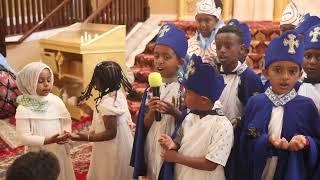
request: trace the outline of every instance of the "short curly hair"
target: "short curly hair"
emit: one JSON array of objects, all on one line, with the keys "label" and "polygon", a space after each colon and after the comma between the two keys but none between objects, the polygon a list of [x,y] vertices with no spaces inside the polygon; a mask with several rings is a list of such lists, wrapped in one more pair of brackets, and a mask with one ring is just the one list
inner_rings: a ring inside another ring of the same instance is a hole
[{"label": "short curly hair", "polygon": [[21,156],[14,161],[8,169],[6,175],[6,180],[57,180],[58,177],[60,173],[60,169],[59,162],[57,158],[53,153],[45,151],[39,151],[37,152],[29,152]]}]

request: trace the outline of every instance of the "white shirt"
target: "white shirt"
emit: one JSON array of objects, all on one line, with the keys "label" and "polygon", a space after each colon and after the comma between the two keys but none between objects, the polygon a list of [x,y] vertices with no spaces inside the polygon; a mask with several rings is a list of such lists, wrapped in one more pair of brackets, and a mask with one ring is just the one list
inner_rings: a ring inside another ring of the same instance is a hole
[{"label": "white shirt", "polygon": [[233,143],[233,129],[231,124],[229,120],[224,116],[208,115],[200,119],[201,118],[197,115],[190,113],[185,119],[182,126],[183,134],[180,147],[178,153],[186,156],[200,158],[204,158],[219,165],[217,167],[214,171],[208,171],[200,170],[188,167],[180,164],[176,164],[175,169],[175,179],[178,180],[223,180],[225,179],[223,166],[225,166],[229,156]]}]

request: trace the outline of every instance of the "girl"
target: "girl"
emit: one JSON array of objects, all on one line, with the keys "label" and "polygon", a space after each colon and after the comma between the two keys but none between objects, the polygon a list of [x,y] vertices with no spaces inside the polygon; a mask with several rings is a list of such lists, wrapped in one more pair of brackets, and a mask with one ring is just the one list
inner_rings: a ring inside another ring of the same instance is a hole
[{"label": "girl", "polygon": [[16,112],[16,129],[18,137],[22,144],[26,146],[28,151],[35,151],[46,150],[55,154],[58,158],[61,171],[58,180],[75,180],[75,177],[67,146],[64,144],[69,136],[69,134],[63,132],[71,132],[71,120],[70,115],[63,102],[60,98],[50,93],[53,85],[53,79],[54,77],[51,69],[46,65],[40,62],[34,62],[25,66],[17,75],[17,86],[23,95],[17,97],[17,102],[19,105]]},{"label": "girl", "polygon": [[86,141],[93,142],[93,148],[92,157],[87,178],[89,180],[127,180],[132,178],[132,169],[129,165],[130,152],[132,147],[133,138],[127,122],[132,120],[127,105],[126,97],[120,89],[122,85],[127,92],[133,93],[131,86],[124,74],[120,66],[116,63],[112,61],[103,61],[96,65],[91,81],[84,93],[80,98],[80,102],[89,99],[93,88],[99,91],[99,95],[96,99],[96,105],[94,109],[91,109],[86,103],[80,103],[80,107],[89,114],[93,115],[92,131],[87,133],[81,132],[76,134],[72,134],[72,140],[77,141]]}]

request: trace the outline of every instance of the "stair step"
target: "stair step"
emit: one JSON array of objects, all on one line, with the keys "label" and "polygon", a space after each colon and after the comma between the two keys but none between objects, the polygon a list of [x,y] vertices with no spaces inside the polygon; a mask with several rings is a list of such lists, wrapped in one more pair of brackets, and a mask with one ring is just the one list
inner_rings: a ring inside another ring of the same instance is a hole
[{"label": "stair step", "polygon": [[134,74],[135,80],[135,82],[146,83],[147,83],[148,79],[148,75],[149,75],[151,71],[152,73],[152,69],[148,67],[143,67],[135,66],[131,68]]}]

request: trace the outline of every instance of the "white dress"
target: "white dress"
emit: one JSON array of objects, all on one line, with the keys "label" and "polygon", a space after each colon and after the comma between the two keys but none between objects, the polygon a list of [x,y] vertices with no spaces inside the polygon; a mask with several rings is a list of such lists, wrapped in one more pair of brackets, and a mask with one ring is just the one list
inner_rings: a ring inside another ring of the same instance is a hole
[{"label": "white dress", "polygon": [[91,162],[89,168],[87,179],[90,180],[125,180],[132,179],[133,171],[132,167],[129,166],[129,164],[133,142],[133,137],[129,128],[128,122],[131,121],[131,116],[129,112],[127,103],[125,95],[119,89],[116,93],[112,92],[102,97],[101,101],[98,105],[98,113],[96,109],[94,110],[93,119],[91,130],[95,130],[95,133],[100,133],[106,130],[103,119],[103,115],[111,115],[117,117],[117,134],[115,138],[109,141],[97,142],[93,143],[92,157]]},{"label": "white dress", "polygon": [[[175,120],[173,116],[165,114],[161,114],[161,121],[154,121],[147,135],[145,146],[145,158],[147,166],[147,176],[148,180],[157,180],[162,165],[162,161],[160,155],[163,150],[161,146],[158,142],[158,140],[160,136],[160,134],[164,133],[170,135],[172,134],[175,128]],[[180,98],[180,94],[179,92],[181,85],[177,82],[173,82],[171,83],[166,85],[162,85],[160,88],[160,99],[167,102],[172,102],[172,97],[173,97],[177,100],[181,99]],[[175,104],[178,106],[179,103]]]},{"label": "white dress", "polygon": [[30,110],[23,106],[19,105],[17,109],[16,118],[16,128],[17,134],[21,144],[25,145],[27,151],[33,151],[46,150],[51,152],[55,154],[59,160],[60,170],[60,174],[57,180],[76,180],[70,156],[69,155],[69,148],[68,144],[63,145],[53,144],[43,145],[46,137],[52,136],[56,134],[61,134],[65,131],[71,132],[71,121],[70,116],[65,107],[61,99],[51,93],[44,99],[49,101],[48,111],[44,112],[35,112]]},{"label": "white dress", "polygon": [[224,116],[208,115],[200,119],[201,118],[197,115],[189,113],[183,122],[182,128],[182,138],[180,146],[178,153],[187,156],[197,158],[205,158],[210,161],[218,164],[217,168],[213,171],[207,171],[195,169],[184,165],[178,164],[175,165],[175,180],[225,180],[224,169],[230,153],[233,143],[234,138],[232,125],[228,119]]}]

